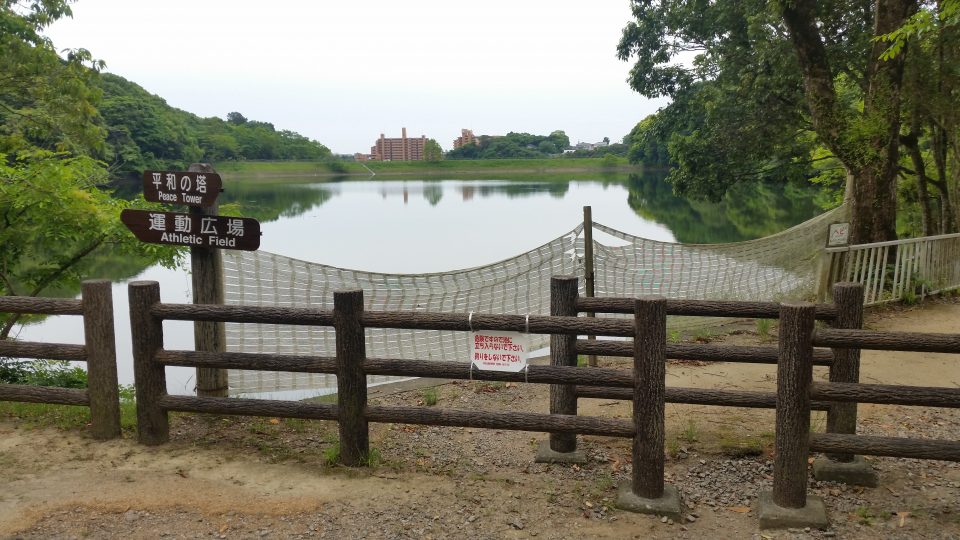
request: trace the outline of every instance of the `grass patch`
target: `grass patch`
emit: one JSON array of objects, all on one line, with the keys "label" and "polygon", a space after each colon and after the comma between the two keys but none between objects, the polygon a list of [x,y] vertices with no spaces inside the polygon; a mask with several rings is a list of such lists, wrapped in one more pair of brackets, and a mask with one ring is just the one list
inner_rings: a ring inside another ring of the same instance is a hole
[{"label": "grass patch", "polygon": [[433,406],[437,404],[439,398],[438,393],[436,388],[431,387],[424,389],[421,393],[421,398],[424,405],[429,406]]},{"label": "grass patch", "polygon": [[668,440],[667,447],[668,454],[672,459],[676,459],[679,455],[681,450],[681,446],[679,440],[675,439]]},{"label": "grass patch", "polygon": [[33,428],[55,427],[59,429],[77,429],[85,427],[90,421],[89,408],[84,406],[56,405],[33,403],[7,402],[0,402],[0,415],[16,419],[20,421],[24,427]]},{"label": "grass patch", "polygon": [[339,442],[337,442],[323,450],[323,456],[324,462],[327,466],[332,467],[338,465],[340,460],[340,455],[341,451]]},{"label": "grass patch", "polygon": [[[332,467],[339,465],[341,456],[341,450],[339,442],[335,442],[323,451],[323,456],[324,462],[327,466]],[[384,463],[383,457],[379,450],[374,448],[369,450],[368,454],[361,459],[361,465],[368,467],[378,467]]]},{"label": "grass patch", "polygon": [[558,158],[524,159],[444,160],[437,162],[413,161],[376,162],[284,161],[230,161],[215,164],[216,171],[234,177],[305,176],[355,176],[370,177],[372,171],[378,176],[447,176],[451,175],[492,177],[501,174],[557,175],[557,180],[570,180],[569,173],[587,173],[608,174],[612,172],[631,172],[639,170],[638,166],[630,164],[623,158],[608,159],[600,158]]},{"label": "grass patch", "polygon": [[314,397],[309,400],[319,403],[330,404],[338,404],[338,393],[332,393],[320,396]]},{"label": "grass patch", "polygon": [[694,335],[694,341],[701,343],[709,343],[717,337],[716,333],[709,329],[698,329]]},{"label": "grass patch", "polygon": [[854,513],[860,525],[871,526],[878,517],[877,511],[872,508],[865,506],[856,508]]},{"label": "grass patch", "polygon": [[756,319],[755,323],[756,325],[756,331],[758,336],[765,340],[769,340],[771,337],[770,332],[773,326],[773,319]]},{"label": "grass patch", "polygon": [[733,458],[738,458],[762,455],[764,447],[764,442],[759,438],[748,437],[744,439],[734,439],[723,437],[720,441],[719,445],[721,454]]},{"label": "grass patch", "polygon": [[[89,407],[84,406],[60,405],[37,403],[28,403],[0,401],[0,416],[17,419],[25,428],[40,428],[53,427],[64,430],[83,429],[90,425],[91,420]],[[119,386],[120,405],[120,417],[121,429],[126,432],[134,432],[136,428],[136,416],[135,393],[133,386]]]},{"label": "grass patch", "polygon": [[688,420],[688,423],[686,427],[681,433],[679,437],[685,442],[689,443],[698,442],[700,434],[696,422],[692,420]]}]

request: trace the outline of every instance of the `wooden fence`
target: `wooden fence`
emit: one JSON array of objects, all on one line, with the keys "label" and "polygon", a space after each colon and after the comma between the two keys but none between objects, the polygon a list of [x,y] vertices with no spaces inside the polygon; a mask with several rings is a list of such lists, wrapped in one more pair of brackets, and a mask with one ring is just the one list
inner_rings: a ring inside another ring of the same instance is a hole
[{"label": "wooden fence", "polygon": [[842,247],[826,248],[821,270],[821,283],[831,283],[843,281],[862,283],[865,290],[865,305],[874,305],[918,297],[960,287],[960,233]]},{"label": "wooden fence", "polygon": [[90,406],[92,435],[98,439],[111,439],[120,435],[120,415],[111,283],[107,280],[92,280],[83,282],[81,300],[9,296],[0,298],[0,312],[7,313],[61,315],[79,315],[83,317],[85,341],[84,345],[29,342],[9,340],[0,341],[0,356],[8,358],[26,358],[77,361],[83,361],[87,363],[88,389],[74,389],[6,384],[0,384],[0,401],[12,401],[85,406]]},{"label": "wooden fence", "polygon": [[808,455],[810,451],[849,455],[854,454],[960,461],[960,441],[861,436],[850,433],[810,433],[810,412],[813,399],[844,403],[867,403],[960,408],[960,388],[917,387],[840,382],[812,383],[812,368],[814,364],[814,347],[830,347],[836,349],[866,349],[926,352],[960,353],[960,334],[940,334],[878,332],[855,329],[814,329],[815,308],[809,304],[783,304],[780,309],[780,363],[778,367],[778,397],[773,488],[773,500],[779,507],[798,509],[806,505]]},{"label": "wooden fence", "polygon": [[[666,359],[777,365],[781,354],[777,347],[666,343]],[[780,304],[770,302],[708,301],[666,300],[667,315],[777,319],[780,315]],[[702,389],[670,387],[666,389],[665,402],[675,403],[776,409],[777,393],[768,392]],[[863,286],[853,283],[838,283],[833,286],[834,305],[819,304],[814,307],[816,319],[823,321],[838,329],[860,329],[863,321]],[[812,354],[812,365],[829,367],[829,381],[853,384],[859,382],[860,350],[847,348],[816,348]],[[812,409],[827,411],[827,433],[852,434],[856,432],[857,403],[830,403],[826,399],[811,403]],[[632,357],[634,344],[628,342],[577,340],[576,353],[619,357]],[[577,310],[599,313],[630,313],[632,300],[623,298],[578,298],[576,302]],[[574,391],[575,397],[628,400],[633,399],[631,389],[586,387],[577,387]],[[852,455],[835,454],[829,457],[835,461],[848,462],[854,459]]]},{"label": "wooden fence", "polygon": [[[960,407],[960,389],[859,384],[859,349],[873,349],[960,353],[960,335],[870,332],[862,329],[863,288],[853,283],[835,285],[835,305],[669,300],[659,297],[624,299],[578,297],[576,277],[554,277],[551,282],[551,316],[461,314],[387,311],[365,312],[362,290],[336,291],[332,310],[214,305],[163,304],[157,282],[133,282],[128,285],[137,396],[138,441],[158,445],[169,440],[169,411],[335,420],[339,427],[341,464],[352,466],[363,465],[369,452],[368,422],[402,423],[550,432],[550,449],[559,454],[576,451],[576,433],[633,438],[633,474],[628,490],[632,497],[656,502],[668,496],[664,482],[665,402],[776,408],[775,458],[772,499],[776,506],[794,510],[807,504],[808,452],[824,452],[841,462],[860,454],[960,461],[960,442],[856,436],[856,403]],[[97,437],[106,438],[120,433],[109,282],[85,282],[82,300],[0,298],[0,311],[84,315],[86,346],[0,342],[0,355],[88,361],[90,373],[90,391],[0,385],[0,399],[90,405]],[[551,335],[551,365],[532,365],[522,373],[471,370],[469,362],[366,358],[365,328],[460,331],[499,330]],[[366,375],[382,375],[523,382],[550,384],[550,414],[380,406],[367,404]],[[337,336],[335,357],[164,350],[163,320],[332,326]],[[338,377],[337,404],[217,397],[170,396],[166,393],[165,366],[169,365],[206,368],[331,373]],[[709,344],[673,344],[666,341],[666,315],[780,318],[780,334],[778,347],[746,347]],[[777,393],[749,392],[665,387],[665,363],[668,358],[773,364],[777,366]],[[577,397],[632,399],[634,407],[632,420],[577,416]],[[633,370],[576,366],[579,353],[633,357]],[[827,433],[810,433],[810,410],[828,410]],[[830,366],[830,383],[812,383],[813,365]],[[633,318],[579,317],[580,312],[633,314]],[[578,340],[581,335],[634,338],[630,341]],[[815,329],[815,320],[830,322],[831,328]]]}]

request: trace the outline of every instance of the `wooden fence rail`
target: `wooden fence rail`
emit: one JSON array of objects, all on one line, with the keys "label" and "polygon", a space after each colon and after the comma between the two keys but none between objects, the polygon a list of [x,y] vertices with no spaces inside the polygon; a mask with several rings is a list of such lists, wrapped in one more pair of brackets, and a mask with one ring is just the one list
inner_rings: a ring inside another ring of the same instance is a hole
[{"label": "wooden fence rail", "polygon": [[13,341],[0,341],[0,356],[11,358],[23,358],[80,361],[87,363],[88,389],[71,389],[20,385],[0,384],[0,401],[9,401],[86,406],[90,407],[91,433],[96,439],[111,439],[120,435],[120,417],[111,284],[108,280],[90,280],[82,283],[82,300],[23,297],[0,297],[0,312],[57,315],[79,315],[83,317],[85,344],[80,345]]}]

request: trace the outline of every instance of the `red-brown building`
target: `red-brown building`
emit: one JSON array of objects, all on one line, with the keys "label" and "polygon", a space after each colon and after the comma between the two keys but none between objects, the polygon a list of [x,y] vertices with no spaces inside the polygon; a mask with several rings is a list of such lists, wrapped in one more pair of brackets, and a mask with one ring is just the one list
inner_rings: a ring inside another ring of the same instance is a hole
[{"label": "red-brown building", "polygon": [[406,128],[402,128],[402,134],[401,138],[386,138],[383,133],[372,148],[368,159],[375,161],[418,161],[424,159],[424,146],[427,138],[423,135],[419,138],[409,139],[407,136]]},{"label": "red-brown building", "polygon": [[453,141],[453,148],[457,149],[468,144],[477,144],[479,143],[472,130],[468,129],[461,129],[461,136],[457,138]]}]

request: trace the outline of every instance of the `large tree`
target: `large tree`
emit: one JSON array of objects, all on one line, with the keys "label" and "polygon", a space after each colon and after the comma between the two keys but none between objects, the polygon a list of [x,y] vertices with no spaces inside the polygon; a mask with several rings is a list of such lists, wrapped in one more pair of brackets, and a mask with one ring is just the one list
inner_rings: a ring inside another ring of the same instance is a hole
[{"label": "large tree", "polygon": [[896,185],[904,58],[883,61],[879,58],[887,46],[872,39],[897,29],[916,11],[916,0],[832,1],[819,2],[746,0],[696,1],[692,2],[633,0],[634,21],[626,26],[617,52],[623,60],[635,59],[628,83],[647,97],[669,96],[673,101],[654,125],[678,167],[672,178],[681,190],[690,189],[717,198],[735,181],[756,178],[785,178],[810,173],[816,145],[825,146],[842,165],[848,176],[854,242],[888,240],[896,237]]},{"label": "large tree", "polygon": [[[54,20],[70,14],[68,2],[56,0],[18,2],[0,1],[0,174],[0,294],[37,296],[53,288],[71,288],[87,275],[93,255],[106,252],[173,264],[177,254],[173,249],[140,243],[120,224],[119,213],[128,204],[111,197],[103,188],[109,173],[104,163],[95,158],[103,156],[105,131],[100,126],[97,108],[100,92],[91,83],[101,66],[85,51],[67,51],[63,58],[41,31]],[[13,314],[0,322],[0,339],[5,339],[18,318]]]}]

